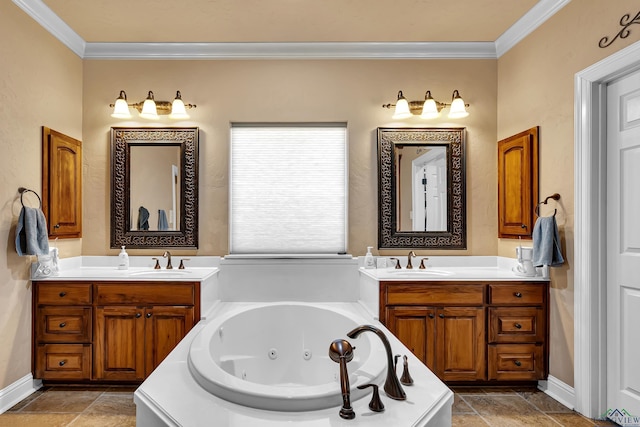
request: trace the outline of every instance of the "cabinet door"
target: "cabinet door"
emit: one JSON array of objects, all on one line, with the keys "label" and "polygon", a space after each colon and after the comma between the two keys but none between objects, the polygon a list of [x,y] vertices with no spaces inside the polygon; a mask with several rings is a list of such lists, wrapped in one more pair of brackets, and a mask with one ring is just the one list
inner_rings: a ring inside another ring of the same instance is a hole
[{"label": "cabinet door", "polygon": [[145,376],[145,342],[144,338],[145,330],[145,309],[133,306],[113,306],[111,307],[96,307],[94,359],[94,375],[95,379],[118,380],[142,380]]},{"label": "cabinet door", "polygon": [[158,306],[147,309],[145,313],[146,367],[146,375],[150,374],[185,336],[195,323],[194,307]]},{"label": "cabinet door", "polygon": [[391,332],[419,359],[433,371],[435,368],[435,309],[430,308],[410,307],[388,307],[386,313],[386,325]]},{"label": "cabinet door", "polygon": [[82,236],[82,142],[43,126],[43,208],[47,221],[50,238],[78,238]]},{"label": "cabinet door", "polygon": [[436,338],[436,374],[444,381],[470,381],[486,379],[485,346],[485,332],[484,307],[445,307],[437,309]]},{"label": "cabinet door", "polygon": [[538,198],[538,128],[536,127],[498,142],[498,197],[499,237],[505,238],[530,237],[533,231],[534,211]]}]

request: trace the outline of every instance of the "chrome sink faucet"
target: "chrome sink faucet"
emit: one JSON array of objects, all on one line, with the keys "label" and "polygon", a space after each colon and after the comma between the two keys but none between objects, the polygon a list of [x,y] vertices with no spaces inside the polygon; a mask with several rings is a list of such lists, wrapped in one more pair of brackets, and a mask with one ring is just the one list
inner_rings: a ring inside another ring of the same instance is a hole
[{"label": "chrome sink faucet", "polygon": [[171,263],[171,254],[169,251],[165,251],[163,255],[163,257],[168,259],[168,260],[167,264],[166,269],[173,269],[173,267]]},{"label": "chrome sink faucet", "polygon": [[412,257],[416,257],[416,255],[414,251],[412,251],[414,250],[410,251],[407,258],[407,262],[406,269],[413,269],[412,261]]},{"label": "chrome sink faucet", "polygon": [[350,338],[356,338],[363,332],[367,331],[375,333],[381,340],[384,346],[387,356],[387,376],[384,386],[384,390],[389,397],[396,400],[406,400],[406,395],[395,372],[395,365],[391,347],[389,342],[383,331],[371,325],[361,325],[346,334]]}]

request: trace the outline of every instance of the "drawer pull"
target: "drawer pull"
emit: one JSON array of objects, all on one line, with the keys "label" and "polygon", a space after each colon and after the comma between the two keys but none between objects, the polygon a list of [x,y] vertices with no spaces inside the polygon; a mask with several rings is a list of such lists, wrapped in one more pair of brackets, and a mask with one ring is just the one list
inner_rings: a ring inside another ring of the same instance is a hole
[{"label": "drawer pull", "polygon": [[61,298],[66,296],[68,294],[64,291],[63,291],[59,293],[59,295]]},{"label": "drawer pull", "polygon": [[518,323],[516,323],[514,324],[515,328],[520,329],[522,328],[522,325]]},{"label": "drawer pull", "polygon": [[519,367],[521,366],[521,362],[517,360],[516,361],[515,359],[514,364]]},{"label": "drawer pull", "polygon": [[445,315],[441,313],[439,315],[440,318],[444,319],[445,317]]},{"label": "drawer pull", "polygon": [[61,328],[64,328],[66,326],[66,322],[63,322],[59,324],[60,329]]},{"label": "drawer pull", "polygon": [[138,318],[142,317],[141,316],[141,313],[136,313],[135,317]]},{"label": "drawer pull", "polygon": [[150,312],[146,314],[147,319],[148,318],[152,317],[152,312],[151,314]]},{"label": "drawer pull", "polygon": [[59,362],[59,366],[64,366],[66,364],[66,360],[62,360]]},{"label": "drawer pull", "polygon": [[520,298],[522,297],[522,293],[520,292],[515,292],[514,295],[516,298]]}]

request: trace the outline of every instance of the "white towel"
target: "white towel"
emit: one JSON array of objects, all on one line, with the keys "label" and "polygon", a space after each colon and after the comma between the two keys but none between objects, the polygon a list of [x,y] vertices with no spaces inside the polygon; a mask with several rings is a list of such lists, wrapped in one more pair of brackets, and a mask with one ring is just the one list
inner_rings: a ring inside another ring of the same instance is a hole
[{"label": "white towel", "polygon": [[28,255],[49,255],[48,233],[45,216],[40,208],[23,207],[20,213],[16,229],[16,250],[19,256]]}]

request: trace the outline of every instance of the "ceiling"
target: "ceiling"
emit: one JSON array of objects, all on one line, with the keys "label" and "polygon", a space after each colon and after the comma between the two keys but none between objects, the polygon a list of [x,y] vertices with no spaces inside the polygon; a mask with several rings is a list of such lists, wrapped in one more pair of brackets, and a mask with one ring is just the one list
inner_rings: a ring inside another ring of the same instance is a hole
[{"label": "ceiling", "polygon": [[[240,49],[256,45],[281,46],[296,45],[302,55],[306,46],[319,44],[346,45],[372,50],[372,46],[397,47],[422,51],[433,48],[442,52],[448,49],[489,49],[494,56],[509,34],[522,38],[571,0],[321,0],[118,0],[12,0],[82,57],[129,51],[134,47],[168,45],[174,49],[180,44],[183,52],[195,53],[194,48],[199,47],[203,53],[213,46],[229,49],[230,44]],[[143,54],[142,50],[135,48],[134,54]]]}]

